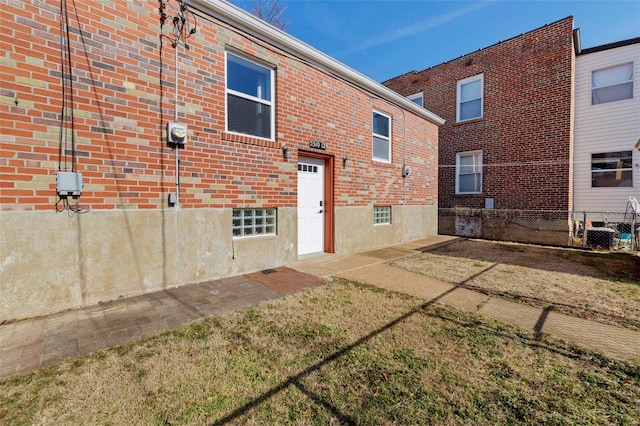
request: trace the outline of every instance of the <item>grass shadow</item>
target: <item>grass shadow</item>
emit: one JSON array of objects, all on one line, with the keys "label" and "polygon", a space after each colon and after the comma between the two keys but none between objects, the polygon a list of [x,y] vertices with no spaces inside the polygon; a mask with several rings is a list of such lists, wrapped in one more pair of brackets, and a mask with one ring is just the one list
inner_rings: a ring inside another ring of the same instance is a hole
[{"label": "grass shadow", "polygon": [[[483,240],[472,240],[468,239],[455,241],[448,245],[431,250],[425,249],[421,252],[439,256],[453,257],[519,266],[553,272],[571,273],[577,275],[593,277],[593,270],[597,271],[599,278],[618,281],[630,284],[640,285],[640,257],[629,254],[609,252],[590,252],[576,249],[541,246]],[[585,265],[591,269],[577,267],[572,270],[567,270],[571,263]]]},{"label": "grass shadow", "polygon": [[328,356],[322,360],[306,368],[297,374],[280,383],[258,397],[236,409],[232,412],[213,423],[215,425],[223,425],[236,420],[245,413],[250,410],[265,402],[270,398],[292,385],[296,387],[310,398],[326,408],[341,422],[345,424],[357,424],[356,420],[347,414],[342,412],[316,394],[310,391],[300,383],[301,380],[341,357],[342,357],[375,337],[392,328],[401,322],[425,309],[447,295],[456,290],[455,287],[451,289],[409,311],[375,330],[362,337],[353,343],[344,347]]}]

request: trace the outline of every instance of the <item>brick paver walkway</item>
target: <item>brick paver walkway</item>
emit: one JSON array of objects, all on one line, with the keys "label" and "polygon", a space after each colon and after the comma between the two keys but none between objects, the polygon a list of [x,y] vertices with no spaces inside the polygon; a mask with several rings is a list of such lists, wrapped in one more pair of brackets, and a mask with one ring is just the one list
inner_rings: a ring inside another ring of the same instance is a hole
[{"label": "brick paver walkway", "polygon": [[144,337],[172,329],[201,318],[224,314],[249,307],[263,301],[278,298],[309,287],[325,284],[320,278],[288,268],[276,268],[266,275],[261,272],[203,283],[179,287],[88,307],[7,324],[0,325],[0,379],[32,371],[48,364],[67,358],[85,355],[97,350],[136,341]]}]

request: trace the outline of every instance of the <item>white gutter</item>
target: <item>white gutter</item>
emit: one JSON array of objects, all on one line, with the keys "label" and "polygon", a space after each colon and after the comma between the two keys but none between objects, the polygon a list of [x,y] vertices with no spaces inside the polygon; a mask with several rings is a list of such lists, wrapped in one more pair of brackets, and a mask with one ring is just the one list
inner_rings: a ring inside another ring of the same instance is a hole
[{"label": "white gutter", "polygon": [[245,11],[223,0],[185,0],[187,4],[209,15],[220,19],[268,43],[295,55],[343,79],[427,120],[436,125],[443,125],[445,120],[428,110],[403,97],[379,83],[347,66],[329,56]]}]

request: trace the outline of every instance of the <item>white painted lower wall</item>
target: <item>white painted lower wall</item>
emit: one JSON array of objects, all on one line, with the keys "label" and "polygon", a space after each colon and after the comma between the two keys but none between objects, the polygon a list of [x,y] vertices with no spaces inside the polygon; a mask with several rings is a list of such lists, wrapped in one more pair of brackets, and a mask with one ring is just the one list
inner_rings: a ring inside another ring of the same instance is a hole
[{"label": "white painted lower wall", "polygon": [[346,207],[336,208],[335,215],[335,253],[344,253],[357,252],[389,245],[418,239],[430,236],[437,235],[437,221],[438,213],[437,206],[392,206],[391,224],[373,225],[373,205],[363,207]]},{"label": "white painted lower wall", "polygon": [[[297,213],[295,208],[278,208],[278,235],[232,239],[231,234],[231,209],[191,209],[94,211],[73,216],[54,212],[1,212],[0,220],[0,322],[31,317],[94,304],[103,301],[132,296],[182,285],[227,277],[292,263],[297,260]],[[391,225],[373,225],[373,207],[349,207],[336,209],[335,226],[335,251],[339,253],[353,252],[416,239],[437,234],[437,208],[433,206],[393,206]]]},{"label": "white painted lower wall", "polygon": [[152,210],[95,211],[70,217],[66,214],[51,212],[3,212],[0,217],[0,321],[30,317],[148,292],[245,273],[288,263],[297,259],[296,246],[296,212],[294,208],[279,208],[278,213],[278,236],[231,239],[231,209]]}]

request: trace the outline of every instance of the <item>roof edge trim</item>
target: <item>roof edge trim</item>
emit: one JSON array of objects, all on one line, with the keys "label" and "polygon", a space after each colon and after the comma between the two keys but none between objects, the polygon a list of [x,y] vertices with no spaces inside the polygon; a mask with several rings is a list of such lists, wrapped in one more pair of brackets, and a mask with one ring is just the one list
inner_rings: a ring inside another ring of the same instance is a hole
[{"label": "roof edge trim", "polygon": [[606,50],[614,49],[615,48],[628,46],[634,44],[640,43],[640,37],[637,37],[629,39],[610,43],[602,45],[588,48],[581,50],[580,55],[588,54]]}]

